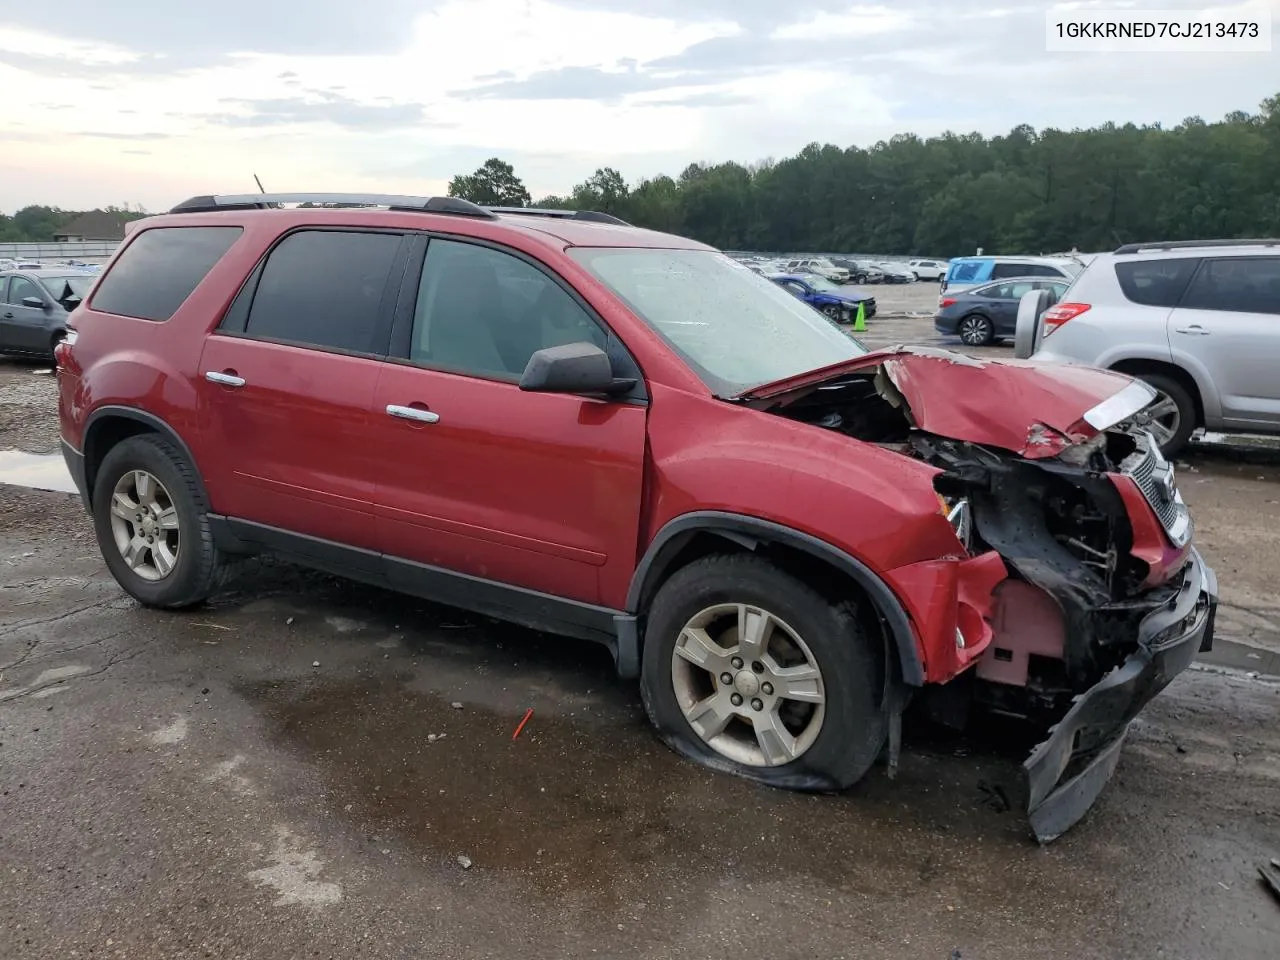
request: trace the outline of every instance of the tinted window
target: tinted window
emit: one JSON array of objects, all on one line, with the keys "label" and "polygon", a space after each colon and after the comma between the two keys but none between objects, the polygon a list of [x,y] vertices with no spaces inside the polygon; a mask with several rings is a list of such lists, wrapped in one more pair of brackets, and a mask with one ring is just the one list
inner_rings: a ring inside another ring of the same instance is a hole
[{"label": "tinted window", "polygon": [[413,362],[486,376],[520,377],[533,353],[549,346],[586,341],[607,350],[607,335],[565,289],[541,271],[514,256],[486,247],[455,241],[432,239],[429,244],[419,288],[410,353]]},{"label": "tinted window", "polygon": [[6,300],[10,304],[20,305],[23,299],[27,297],[34,297],[39,299],[43,302],[44,298],[35,283],[27,277],[16,276],[11,279],[10,288]]},{"label": "tinted window", "polygon": [[128,245],[102,280],[93,298],[92,308],[99,311],[155,321],[167,321],[242,233],[241,227],[160,227],[142,231]]},{"label": "tinted window", "polygon": [[1280,314],[1280,258],[1223,258],[1206,260],[1192,281],[1181,303],[1185,308],[1252,313]]},{"label": "tinted window", "polygon": [[1056,270],[1038,265],[1015,263],[997,263],[992,267],[991,279],[1001,279],[1014,277],[1037,276],[1061,276]]},{"label": "tinted window", "polygon": [[971,261],[953,265],[949,279],[952,282],[971,282],[977,280],[984,265],[982,261]]},{"label": "tinted window", "polygon": [[1160,259],[1156,260],[1117,262],[1114,266],[1119,284],[1124,294],[1131,302],[1142,305],[1171,308],[1177,305],[1190,277],[1198,263],[1198,259]]},{"label": "tinted window", "polygon": [[245,329],[248,336],[361,353],[384,354],[389,335],[388,312],[383,303],[392,266],[401,243],[400,235],[373,233],[309,230],[289,235],[270,252],[252,299]]}]

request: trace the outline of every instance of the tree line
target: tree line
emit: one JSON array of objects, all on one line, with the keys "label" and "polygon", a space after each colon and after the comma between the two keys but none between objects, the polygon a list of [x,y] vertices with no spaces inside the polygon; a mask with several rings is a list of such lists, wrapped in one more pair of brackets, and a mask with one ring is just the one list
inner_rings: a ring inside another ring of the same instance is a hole
[{"label": "tree line", "polygon": [[[57,231],[86,213],[95,211],[68,211],[55,206],[29,205],[19,210],[12,216],[0,213],[0,243],[52,242]],[[132,208],[127,205],[123,207],[107,206],[103,212],[115,214],[127,221],[147,216],[146,212],[140,208]]]},{"label": "tree line", "polygon": [[774,251],[845,251],[942,256],[972,254],[978,246],[990,253],[1038,253],[1070,250],[1097,251],[1136,241],[1280,236],[1280,97],[1266,99],[1256,114],[1236,111],[1213,123],[1194,116],[1173,127],[1107,123],[1095,128],[1068,131],[1019,125],[1003,136],[949,133],[926,139],[903,133],[866,149],[811,143],[794,156],[745,166],[734,161],[690,164],[676,177],[661,175],[630,185],[616,168],[601,168],[566,195],[534,200],[509,163],[493,157],[474,173],[452,178],[449,194],[484,204],[596,210],[613,214],[633,224],[692,237],[723,249]]}]

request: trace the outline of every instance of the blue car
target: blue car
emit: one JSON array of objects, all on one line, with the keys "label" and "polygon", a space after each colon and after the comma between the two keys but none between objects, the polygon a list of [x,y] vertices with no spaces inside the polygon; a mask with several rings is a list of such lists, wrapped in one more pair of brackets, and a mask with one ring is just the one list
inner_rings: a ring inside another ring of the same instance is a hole
[{"label": "blue car", "polygon": [[820,276],[807,274],[774,274],[767,276],[770,280],[824,314],[833,321],[841,323],[852,323],[856,318],[860,303],[864,309],[864,318],[870,319],[876,312],[876,301],[873,296],[848,289]]}]

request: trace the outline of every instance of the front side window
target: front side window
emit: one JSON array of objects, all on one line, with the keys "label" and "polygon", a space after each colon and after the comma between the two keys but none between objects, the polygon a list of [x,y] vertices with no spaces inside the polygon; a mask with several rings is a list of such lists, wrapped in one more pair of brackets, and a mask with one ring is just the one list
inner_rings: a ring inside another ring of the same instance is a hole
[{"label": "front side window", "polygon": [[142,231],[129,243],[102,279],[94,295],[92,308],[97,311],[158,322],[166,321],[172,316],[243,232],[240,226],[222,227],[158,227]]},{"label": "front side window", "polygon": [[44,300],[39,289],[33,281],[27,277],[15,276],[11,281],[8,294],[6,299],[9,304],[16,305],[22,305],[25,298],[32,297],[40,299],[43,304]]},{"label": "front side window", "polygon": [[717,396],[736,396],[756,387],[865,355],[867,349],[820,314],[770,281],[751,272],[719,252],[708,250],[574,247],[567,252],[609,287],[637,316],[660,334]]},{"label": "front side window", "polygon": [[382,354],[389,336],[388,309],[384,304],[391,270],[403,238],[395,234],[317,230],[304,230],[285,237],[269,254],[252,297],[244,332],[248,337],[357,353]]},{"label": "front side window", "polygon": [[452,240],[432,239],[428,245],[417,298],[409,358],[412,362],[490,378],[520,378],[533,353],[546,347],[588,341],[608,351],[608,335],[570,294],[546,273],[513,255],[481,245]]},{"label": "front side window", "polygon": [[1264,257],[1206,259],[1185,293],[1181,305],[1186,308],[1195,309],[1280,315],[1280,258]]}]

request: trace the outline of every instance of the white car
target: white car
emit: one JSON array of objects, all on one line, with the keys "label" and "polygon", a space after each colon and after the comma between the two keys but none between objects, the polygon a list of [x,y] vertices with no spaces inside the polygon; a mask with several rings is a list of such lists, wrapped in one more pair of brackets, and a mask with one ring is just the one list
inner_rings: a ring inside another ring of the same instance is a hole
[{"label": "white car", "polygon": [[945,275],[950,261],[942,260],[916,259],[908,262],[908,266],[915,274],[918,280],[941,280]]},{"label": "white car", "polygon": [[812,258],[794,259],[786,262],[785,272],[792,273],[808,273],[821,276],[836,283],[847,283],[851,277],[848,268],[837,267],[827,258]]},{"label": "white car", "polygon": [[1039,362],[1084,364],[1123,372],[1146,381],[1158,394],[1147,413],[1147,426],[1167,458],[1177,453],[1200,426],[1213,432],[1280,433],[1280,240],[1261,241],[1194,241],[1128,245],[1093,259],[1055,303],[1036,317],[1037,304],[1019,314],[1019,353]]}]

